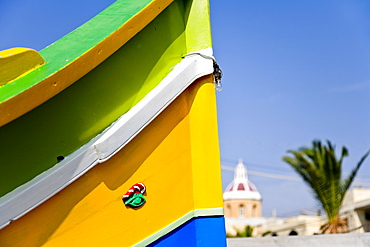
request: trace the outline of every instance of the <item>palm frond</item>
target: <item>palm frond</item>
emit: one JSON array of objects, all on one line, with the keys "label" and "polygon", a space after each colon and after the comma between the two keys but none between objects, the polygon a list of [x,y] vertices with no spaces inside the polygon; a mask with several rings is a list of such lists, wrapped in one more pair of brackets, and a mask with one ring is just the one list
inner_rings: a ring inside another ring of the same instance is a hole
[{"label": "palm frond", "polygon": [[370,153],[370,150],[362,157],[360,161],[350,174],[347,179],[343,180],[342,177],[342,165],[344,157],[348,157],[348,151],[346,147],[342,147],[341,154],[338,160],[335,151],[335,146],[328,140],[326,141],[326,145],[321,143],[319,140],[313,140],[311,149],[304,147],[297,150],[299,151],[288,150],[287,152],[293,156],[284,156],[283,160],[291,166],[303,179],[311,188],[317,201],[319,202],[325,211],[330,225],[339,222],[338,215],[345,193],[349,188],[362,164]]},{"label": "palm frond", "polygon": [[352,171],[348,177],[348,178],[344,180],[342,189],[343,191],[347,191],[352,183],[358,171],[365,160],[370,153],[370,148],[360,160],[356,166]]}]

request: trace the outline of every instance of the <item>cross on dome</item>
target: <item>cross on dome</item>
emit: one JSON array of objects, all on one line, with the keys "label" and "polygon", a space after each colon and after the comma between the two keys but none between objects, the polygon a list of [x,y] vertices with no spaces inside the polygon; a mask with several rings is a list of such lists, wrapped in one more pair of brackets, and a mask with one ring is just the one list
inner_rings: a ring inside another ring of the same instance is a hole
[{"label": "cross on dome", "polygon": [[243,160],[241,159],[240,158],[236,168],[235,169],[234,176],[234,180],[237,182],[243,182],[248,181],[247,172],[247,170],[243,163]]}]

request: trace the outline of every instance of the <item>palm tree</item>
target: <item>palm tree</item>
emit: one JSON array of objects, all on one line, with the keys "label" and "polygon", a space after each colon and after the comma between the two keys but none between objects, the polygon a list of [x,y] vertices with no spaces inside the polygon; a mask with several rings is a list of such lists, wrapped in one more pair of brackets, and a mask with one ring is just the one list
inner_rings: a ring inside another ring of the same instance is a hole
[{"label": "palm tree", "polygon": [[284,156],[283,160],[292,166],[294,169],[312,189],[316,198],[326,213],[328,219],[328,223],[321,227],[322,233],[338,233],[347,232],[347,222],[339,218],[339,211],[346,192],[349,188],[362,164],[370,152],[370,150],[364,155],[346,179],[342,179],[342,162],[344,157],[348,156],[348,152],[347,148],[343,146],[340,158],[337,160],[335,153],[335,146],[332,145],[330,141],[327,141],[327,145],[323,145],[320,141],[314,139],[312,148],[301,148],[297,151],[288,150],[288,153],[292,153],[293,157],[288,156]]}]

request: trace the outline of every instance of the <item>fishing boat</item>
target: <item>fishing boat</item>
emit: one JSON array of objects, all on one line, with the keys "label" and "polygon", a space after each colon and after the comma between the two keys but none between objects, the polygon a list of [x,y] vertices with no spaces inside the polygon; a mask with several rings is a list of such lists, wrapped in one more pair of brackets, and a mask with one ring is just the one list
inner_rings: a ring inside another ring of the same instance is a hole
[{"label": "fishing boat", "polygon": [[89,21],[40,51],[27,48],[11,48],[0,53],[0,246],[226,246],[223,210],[215,89],[220,85],[221,72],[212,54],[212,48],[208,0],[117,0]]}]

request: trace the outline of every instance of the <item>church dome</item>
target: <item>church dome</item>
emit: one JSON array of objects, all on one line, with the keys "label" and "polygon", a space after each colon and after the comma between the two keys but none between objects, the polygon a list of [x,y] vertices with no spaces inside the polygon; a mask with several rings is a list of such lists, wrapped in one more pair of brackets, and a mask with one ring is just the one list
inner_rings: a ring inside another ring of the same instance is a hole
[{"label": "church dome", "polygon": [[239,160],[239,162],[235,169],[234,174],[234,180],[227,186],[225,191],[223,195],[224,200],[237,199],[248,199],[261,200],[261,196],[256,187],[251,181],[249,181],[247,174],[247,170],[242,161],[243,160]]}]

